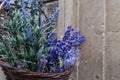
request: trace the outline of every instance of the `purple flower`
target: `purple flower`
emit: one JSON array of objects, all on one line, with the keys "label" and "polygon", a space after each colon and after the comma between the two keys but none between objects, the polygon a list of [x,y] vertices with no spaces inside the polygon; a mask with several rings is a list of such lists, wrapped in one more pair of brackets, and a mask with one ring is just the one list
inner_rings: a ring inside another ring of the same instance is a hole
[{"label": "purple flower", "polygon": [[[65,32],[63,38],[60,40],[59,41],[56,37],[55,39],[55,32],[52,32],[48,39],[48,45],[50,48],[49,52],[47,53],[50,55],[49,58],[48,63],[50,63],[50,67],[56,71],[54,72],[59,72],[64,71],[72,67],[75,63],[80,55],[80,52],[78,48],[76,47],[80,46],[80,44],[86,41],[86,39],[84,35],[80,35],[80,36],[78,35],[80,31],[81,30],[75,31],[73,33],[73,28],[70,24]],[[60,58],[62,63],[60,68],[58,68],[56,64],[59,59]]]},{"label": "purple flower", "polygon": [[17,61],[17,67],[20,69],[24,69],[24,65],[23,65],[22,61]]},{"label": "purple flower", "polygon": [[70,44],[70,45],[75,47],[80,46],[80,44],[86,41],[86,39],[84,35],[79,35],[81,36],[78,35],[80,31],[80,30],[73,32],[70,36],[68,41]]},{"label": "purple flower", "polygon": [[68,53],[66,53],[63,61],[65,69],[69,69],[70,68],[75,64],[78,59],[78,58],[80,55],[80,51],[78,50],[73,49],[75,48],[71,48],[70,52],[69,50]]},{"label": "purple flower", "polygon": [[71,31],[73,31],[73,26],[69,25],[67,29],[64,34],[63,39],[63,41],[67,41],[69,38],[71,34]]},{"label": "purple flower", "polygon": [[57,41],[56,37],[55,39],[55,34],[56,34],[53,30],[50,35],[48,37],[48,44],[49,46],[53,46],[56,45]]},{"label": "purple flower", "polygon": [[61,68],[57,68],[55,71],[55,73],[64,72],[65,70],[63,67]]},{"label": "purple flower", "polygon": [[80,45],[80,43],[78,39],[71,41],[71,46],[72,46],[76,47]]},{"label": "purple flower", "polygon": [[60,10],[58,7],[57,7],[53,13],[50,19],[52,20],[56,20],[57,17]]},{"label": "purple flower", "polygon": [[78,39],[80,43],[82,43],[86,41],[86,39],[84,35],[81,35],[81,37],[80,35]]},{"label": "purple flower", "polygon": [[29,0],[29,2],[31,5],[36,4],[38,4],[38,0]]},{"label": "purple flower", "polygon": [[78,38],[78,33],[79,35],[80,30],[76,30],[78,31],[73,32],[70,37],[69,40],[74,40]]},{"label": "purple flower", "polygon": [[39,66],[37,72],[44,72],[44,71],[47,61],[44,55],[42,55],[41,59],[40,57]]}]

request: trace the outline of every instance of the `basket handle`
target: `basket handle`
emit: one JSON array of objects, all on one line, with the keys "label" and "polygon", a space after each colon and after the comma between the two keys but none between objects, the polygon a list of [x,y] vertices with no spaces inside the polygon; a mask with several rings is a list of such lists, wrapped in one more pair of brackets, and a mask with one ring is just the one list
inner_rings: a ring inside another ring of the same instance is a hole
[{"label": "basket handle", "polygon": [[0,11],[2,9],[5,3],[4,0],[0,5]]}]

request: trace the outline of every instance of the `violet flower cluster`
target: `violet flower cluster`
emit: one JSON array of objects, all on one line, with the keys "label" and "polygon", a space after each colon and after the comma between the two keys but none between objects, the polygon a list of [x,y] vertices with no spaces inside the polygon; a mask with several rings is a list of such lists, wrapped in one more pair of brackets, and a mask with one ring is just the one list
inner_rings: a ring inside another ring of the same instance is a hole
[{"label": "violet flower cluster", "polygon": [[78,35],[80,31],[74,31],[72,26],[70,26],[72,25],[68,26],[67,30],[66,30],[62,39],[58,39],[54,36],[56,36],[55,32],[51,32],[51,36],[50,34],[48,41],[48,46],[51,48],[48,54],[49,54],[49,57],[46,59],[48,59],[48,63],[47,63],[50,69],[54,71],[53,72],[57,73],[58,72],[62,72],[66,70],[72,68],[75,63],[80,55],[80,51],[79,48],[76,48],[81,45],[81,43],[85,42],[86,40],[85,36],[83,35],[78,36],[80,35]]},{"label": "violet flower cluster", "polygon": [[44,71],[47,61],[44,55],[43,54],[39,61],[39,64],[37,72],[44,72]]}]

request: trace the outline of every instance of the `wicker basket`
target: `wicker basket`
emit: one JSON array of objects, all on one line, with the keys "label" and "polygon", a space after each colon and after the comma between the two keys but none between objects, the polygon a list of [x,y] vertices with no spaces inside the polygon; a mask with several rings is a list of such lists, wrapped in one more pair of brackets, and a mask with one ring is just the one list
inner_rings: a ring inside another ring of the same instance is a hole
[{"label": "wicker basket", "polygon": [[[53,73],[55,74],[51,73],[42,73],[32,72],[28,72],[24,70],[19,69],[11,66],[5,63],[1,58],[0,56],[0,66],[1,66],[4,73],[5,73],[6,77],[7,80],[68,80],[69,77],[73,70],[73,68],[71,68],[71,69],[61,73]],[[5,4],[1,4],[3,5],[0,5],[0,15],[2,15],[2,13],[7,20],[8,18],[6,14],[6,11],[2,9],[2,6]],[[1,30],[5,33],[7,32],[1,28],[3,27],[1,26],[0,26],[0,30]],[[2,20],[0,20],[0,23],[2,23]]]},{"label": "wicker basket", "polygon": [[12,67],[4,62],[5,61],[0,60],[0,64],[4,73],[5,73],[6,77],[7,80],[68,80],[69,77],[73,70],[73,68],[71,68],[71,69],[61,73],[42,73],[32,72],[28,72],[24,70],[19,69],[14,67]]}]

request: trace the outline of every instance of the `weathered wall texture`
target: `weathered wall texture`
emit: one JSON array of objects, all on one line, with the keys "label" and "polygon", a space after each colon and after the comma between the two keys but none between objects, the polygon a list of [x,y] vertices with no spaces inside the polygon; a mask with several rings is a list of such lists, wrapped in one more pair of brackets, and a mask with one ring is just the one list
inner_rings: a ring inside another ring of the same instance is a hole
[{"label": "weathered wall texture", "polygon": [[83,34],[85,34],[87,38],[87,41],[85,45],[84,43],[83,53],[81,57],[80,63],[79,66],[79,75],[80,75],[78,79],[81,80],[103,80],[103,53],[104,45],[103,47],[104,43],[104,27],[105,29],[104,22],[104,0],[80,0],[80,8],[79,13],[80,11],[79,16],[80,20],[79,24],[80,22],[80,28]]},{"label": "weathered wall texture", "polygon": [[62,36],[63,34],[63,32],[68,25],[71,24],[75,26],[75,28],[80,28],[83,34],[84,33],[86,35],[87,39],[87,43],[83,46],[82,45],[83,50],[82,51],[82,55],[80,61],[77,63],[76,68],[73,74],[71,79],[74,80],[102,80],[103,78],[103,51],[104,35],[103,37],[104,29],[104,0],[62,0],[62,1],[60,0],[60,8],[62,8],[59,20],[60,21],[59,24],[58,30],[59,36]]},{"label": "weathered wall texture", "polygon": [[[120,80],[120,53],[119,55],[120,47],[120,4],[120,0],[59,0],[60,13],[59,18],[58,26],[59,26],[57,30],[60,39],[63,34],[63,33],[68,25],[71,24],[75,26],[75,28],[79,28],[83,34],[85,34],[87,41],[83,46],[82,44],[82,54],[80,59],[76,65],[75,70],[72,75],[71,74],[70,80]],[[0,73],[0,80],[4,80],[4,78],[5,76]]]},{"label": "weathered wall texture", "polygon": [[[63,26],[60,26],[59,30],[61,34],[59,35],[62,35],[63,34],[62,29],[65,30],[66,24],[71,24],[69,23],[73,22],[72,24],[77,28],[79,27],[84,34],[85,34],[87,38],[87,42],[86,44],[82,46],[82,55],[77,67],[76,66],[76,71],[74,72],[74,76],[72,76],[72,79],[75,80],[120,80],[120,58],[119,52],[120,46],[119,41],[120,43],[120,26],[119,28],[120,22],[120,1],[118,0],[68,0],[68,3],[64,3],[67,1],[63,0],[64,1],[60,2],[64,4],[61,4],[62,8],[65,13],[63,14],[62,15],[63,19],[59,20],[64,22]],[[68,8],[71,7],[71,4],[74,4],[74,6],[72,6],[72,10],[70,9]],[[70,15],[74,16],[75,16],[74,19],[70,16]],[[74,11],[73,10],[76,10],[76,12]],[[74,20],[75,22],[71,21]],[[67,14],[71,14],[69,15]],[[77,18],[76,16],[77,14]],[[67,19],[66,17],[67,15]]]},{"label": "weathered wall texture", "polygon": [[120,0],[106,0],[106,35],[105,39],[106,37],[105,52],[105,74],[106,72],[105,76],[105,79],[108,80],[120,80]]}]

